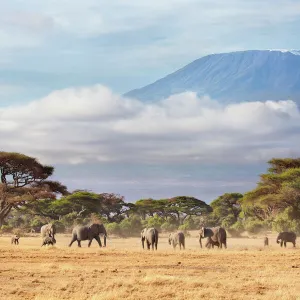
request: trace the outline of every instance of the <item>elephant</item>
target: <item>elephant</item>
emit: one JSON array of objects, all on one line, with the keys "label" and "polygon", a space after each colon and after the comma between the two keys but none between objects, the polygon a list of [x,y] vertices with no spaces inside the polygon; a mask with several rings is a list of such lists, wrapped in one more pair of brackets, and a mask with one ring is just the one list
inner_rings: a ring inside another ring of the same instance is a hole
[{"label": "elephant", "polygon": [[180,251],[182,246],[184,250],[185,248],[185,236],[183,232],[178,232],[176,233],[171,233],[169,236],[168,241],[171,246],[172,244],[174,249],[175,249],[177,245],[178,243],[180,248]]},{"label": "elephant", "polygon": [[50,223],[49,224],[43,225],[41,228],[41,232],[42,238],[49,236],[49,237],[53,237],[55,239],[56,230],[56,226],[54,224]]},{"label": "elephant", "polygon": [[145,239],[147,244],[147,249],[150,250],[150,246],[152,246],[152,250],[154,250],[154,245],[156,250],[157,250],[158,238],[158,231],[154,228],[146,228],[142,230],[141,235],[141,239],[143,248],[144,250],[144,245]]},{"label": "elephant", "polygon": [[43,238],[43,242],[41,246],[41,247],[45,245],[52,245],[56,243],[56,241],[54,237],[46,236]]},{"label": "elephant", "polygon": [[19,244],[19,238],[21,238],[17,235],[15,235],[11,237],[11,244]]},{"label": "elephant", "polygon": [[202,247],[202,238],[208,237],[209,238],[210,238],[206,244],[207,247],[209,241],[211,244],[210,239],[216,246],[216,243],[217,241],[221,249],[222,247],[223,243],[226,249],[227,247],[227,235],[225,229],[221,227],[208,228],[202,227],[199,232],[199,241],[201,249]]},{"label": "elephant", "polygon": [[72,234],[72,239],[69,245],[70,248],[74,242],[77,241],[78,245],[78,247],[81,247],[81,241],[88,240],[89,240],[88,246],[89,248],[94,238],[98,243],[100,248],[102,245],[101,240],[99,236],[100,234],[104,234],[104,247],[106,247],[106,243],[107,233],[105,228],[103,224],[92,224],[89,226],[77,226],[73,229]]},{"label": "elephant", "polygon": [[289,242],[293,243],[293,247],[297,246],[296,245],[296,234],[293,232],[280,232],[278,236],[276,241],[278,245],[280,242],[281,247],[282,247],[284,243],[284,247],[286,247],[286,243]]},{"label": "elephant", "polygon": [[219,249],[220,245],[218,241],[211,240],[213,239],[210,237],[208,237],[207,240],[205,247],[209,249],[212,247],[213,249],[215,245],[216,246],[217,246]]}]

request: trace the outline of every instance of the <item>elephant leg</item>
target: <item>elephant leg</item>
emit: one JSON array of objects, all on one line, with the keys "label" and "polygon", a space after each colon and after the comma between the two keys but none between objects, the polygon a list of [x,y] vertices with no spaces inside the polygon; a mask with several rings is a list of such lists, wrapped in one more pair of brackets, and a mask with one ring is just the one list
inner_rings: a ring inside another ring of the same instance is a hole
[{"label": "elephant leg", "polygon": [[81,241],[77,240],[78,244],[78,247],[81,247]]},{"label": "elephant leg", "polygon": [[155,243],[155,250],[157,250],[157,240]]},{"label": "elephant leg", "polygon": [[93,239],[90,239],[88,245],[88,247],[90,247]]},{"label": "elephant leg", "polygon": [[293,245],[293,247],[296,247],[296,242],[294,240]]},{"label": "elephant leg", "polygon": [[222,242],[220,237],[218,239],[218,243],[219,243],[221,250],[222,248]]},{"label": "elephant leg", "polygon": [[99,236],[96,236],[95,238],[99,245],[99,247],[102,247],[101,240]]},{"label": "elephant leg", "polygon": [[284,241],[284,246],[286,249],[286,241]]},{"label": "elephant leg", "polygon": [[282,248],[283,245],[283,241],[282,240],[280,244]]},{"label": "elephant leg", "polygon": [[69,247],[73,246],[71,245],[77,240],[74,238],[72,238],[71,243],[70,241]]},{"label": "elephant leg", "polygon": [[150,244],[147,240],[147,249],[150,250]]}]

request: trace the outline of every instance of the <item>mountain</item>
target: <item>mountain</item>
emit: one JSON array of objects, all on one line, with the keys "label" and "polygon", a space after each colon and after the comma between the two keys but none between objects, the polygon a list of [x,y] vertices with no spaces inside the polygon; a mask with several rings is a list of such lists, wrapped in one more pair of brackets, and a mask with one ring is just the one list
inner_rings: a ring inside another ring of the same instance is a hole
[{"label": "mountain", "polygon": [[208,95],[212,98],[227,103],[246,101],[282,100],[291,99],[300,104],[300,51],[294,50],[290,51],[286,50],[249,50],[228,53],[214,54],[209,55],[196,60],[175,72],[145,87],[133,90],[125,94],[126,97],[130,97],[146,101],[150,101],[162,99],[174,94],[192,90],[200,95]]}]

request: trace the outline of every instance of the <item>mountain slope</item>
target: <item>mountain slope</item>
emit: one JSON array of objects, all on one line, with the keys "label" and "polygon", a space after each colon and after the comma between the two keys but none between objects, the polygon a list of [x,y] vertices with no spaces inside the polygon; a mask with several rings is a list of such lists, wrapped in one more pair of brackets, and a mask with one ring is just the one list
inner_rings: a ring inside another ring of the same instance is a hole
[{"label": "mountain slope", "polygon": [[293,99],[300,104],[300,52],[296,51],[270,50],[250,50],[236,52],[208,55],[193,62],[173,73],[151,84],[139,89],[133,90],[125,94],[125,96],[135,98],[146,101],[149,100],[158,100],[174,94],[186,91],[192,91],[196,92],[200,95],[208,95],[213,98],[221,101],[227,103],[242,101],[256,101]]}]

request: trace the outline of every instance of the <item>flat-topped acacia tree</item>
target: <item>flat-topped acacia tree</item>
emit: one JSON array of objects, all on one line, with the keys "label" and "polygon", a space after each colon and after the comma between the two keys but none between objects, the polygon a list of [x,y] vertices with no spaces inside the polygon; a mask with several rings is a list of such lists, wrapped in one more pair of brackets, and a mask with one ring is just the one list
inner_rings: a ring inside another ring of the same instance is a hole
[{"label": "flat-topped acacia tree", "polygon": [[54,167],[46,165],[43,165],[34,158],[23,154],[11,152],[0,152],[0,173],[1,177],[0,184],[0,227],[2,226],[5,219],[13,207],[17,208],[31,201],[42,199],[55,199],[58,194],[67,194],[67,188],[58,182],[49,180],[47,179],[54,173]]}]

